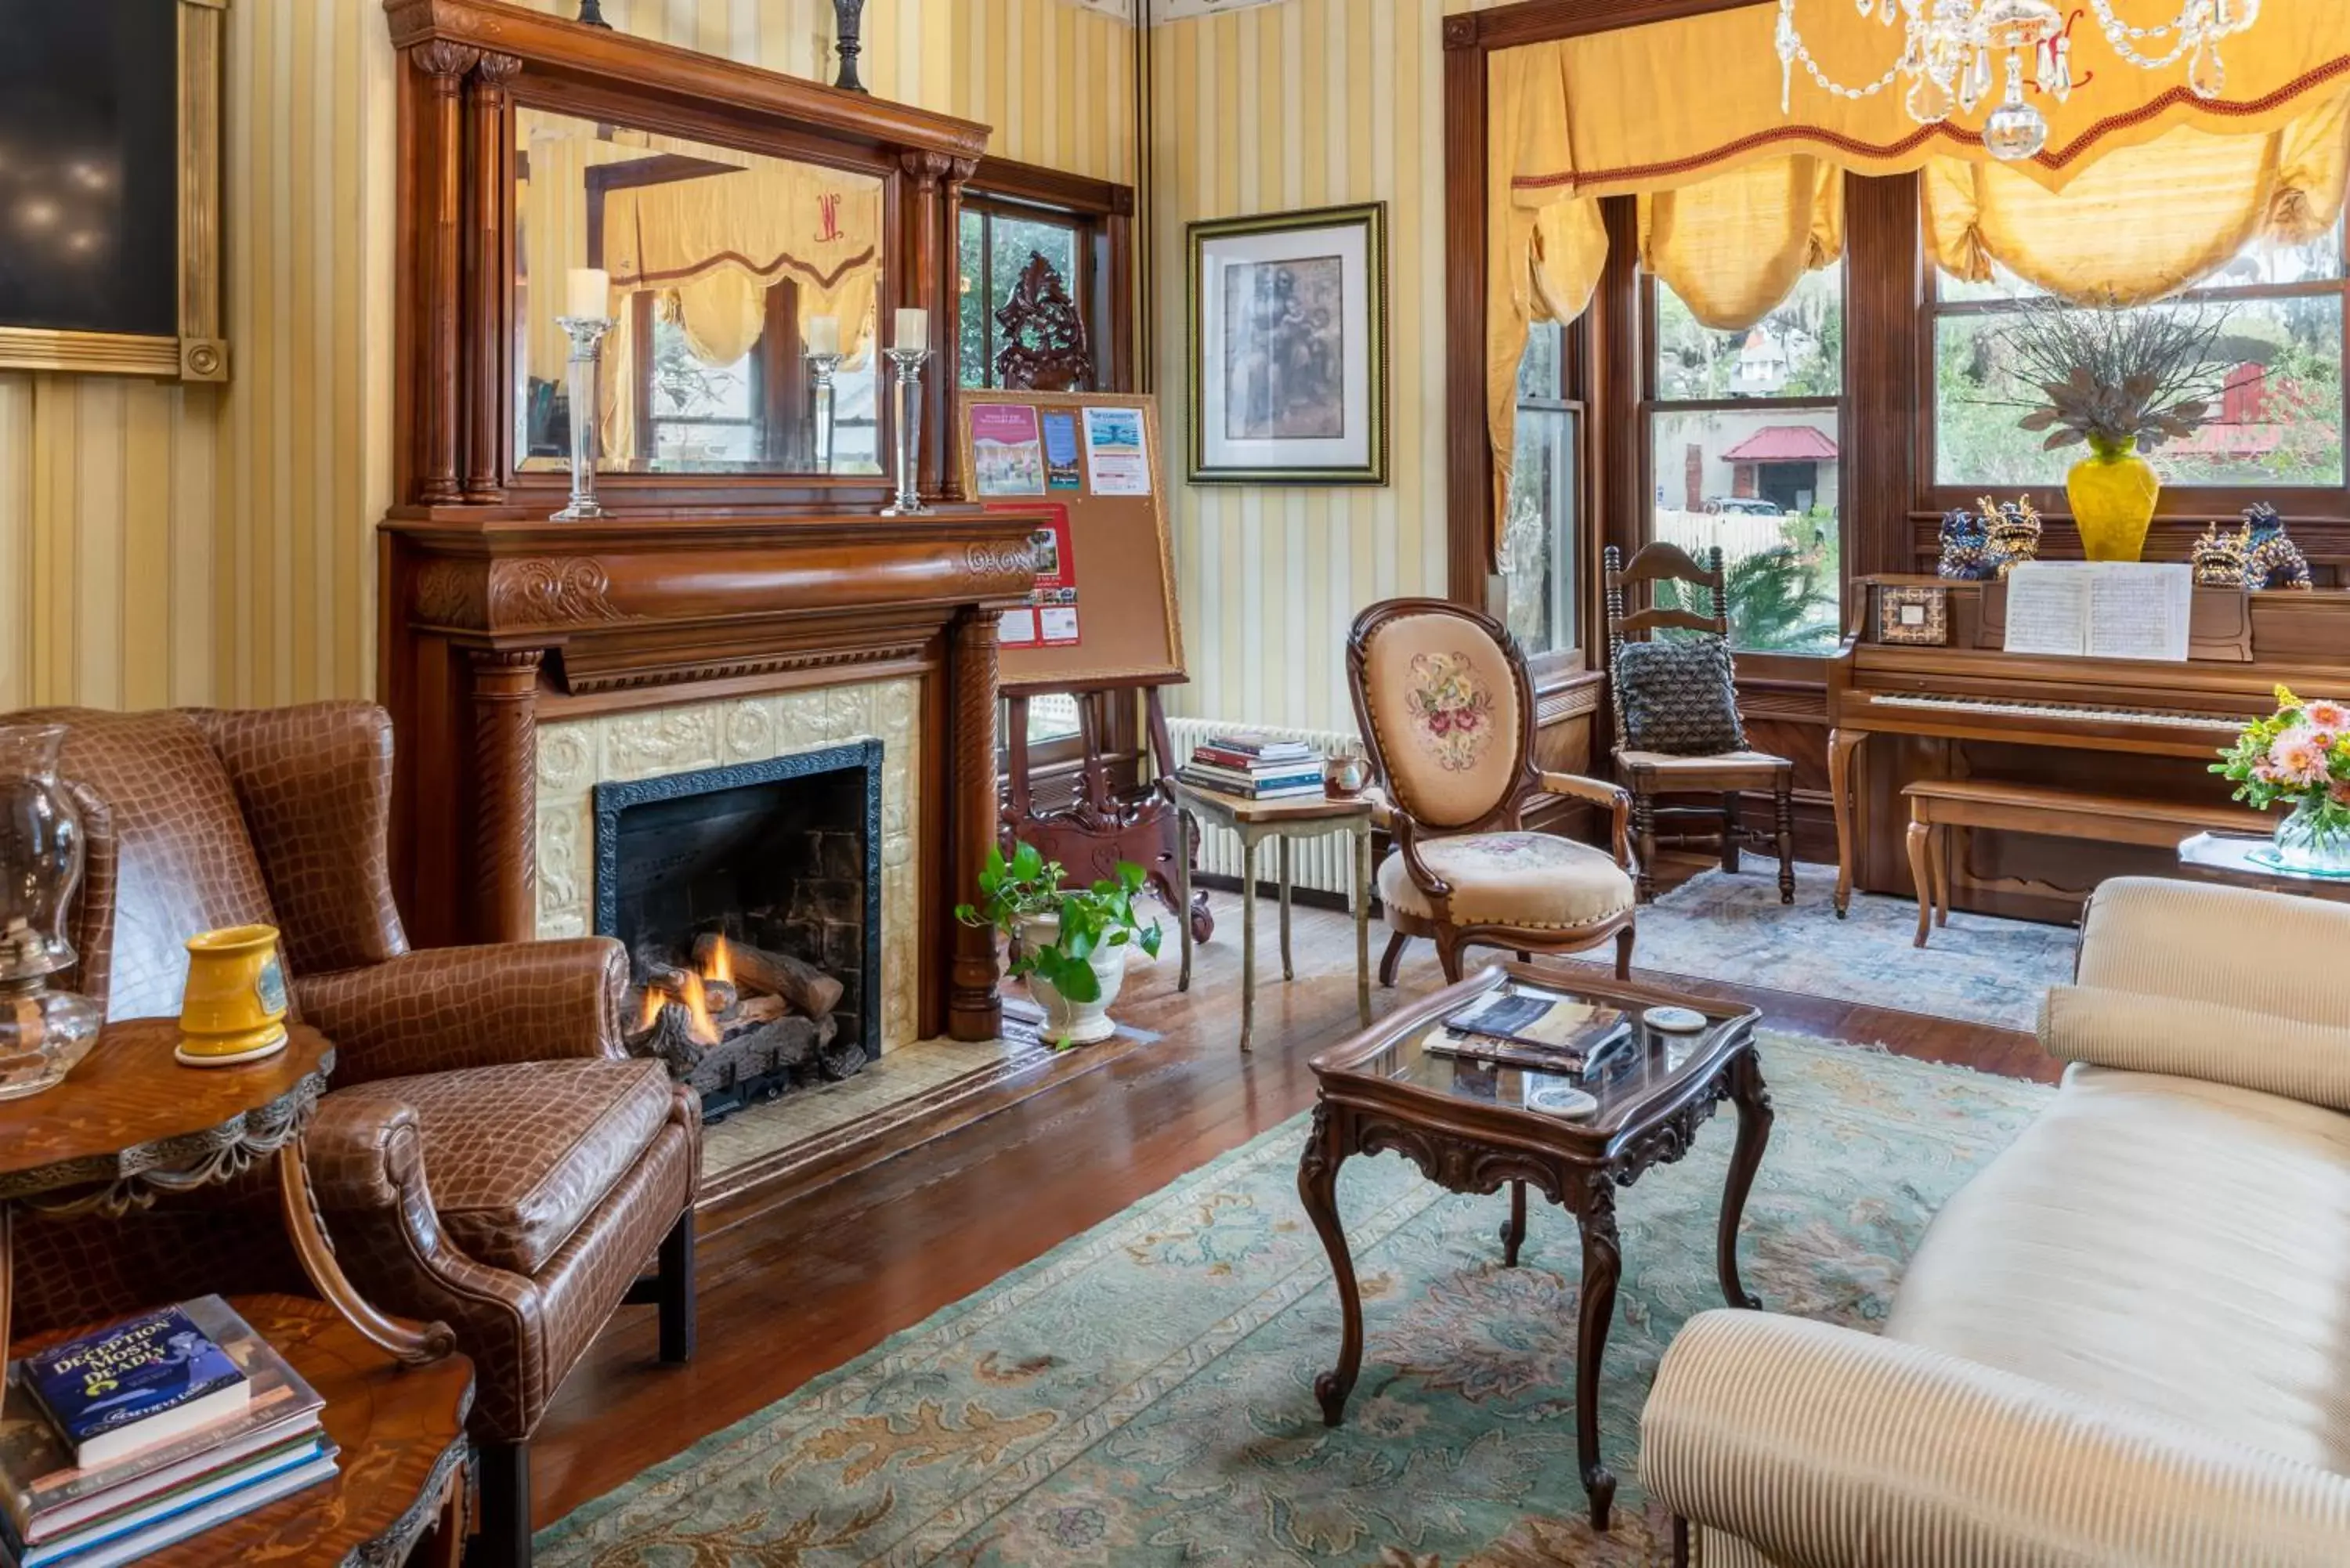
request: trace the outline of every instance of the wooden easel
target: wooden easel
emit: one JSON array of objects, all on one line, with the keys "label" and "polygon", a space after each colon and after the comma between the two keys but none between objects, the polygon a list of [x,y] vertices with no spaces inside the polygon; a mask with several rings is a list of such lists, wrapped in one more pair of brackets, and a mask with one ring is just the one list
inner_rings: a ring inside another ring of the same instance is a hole
[{"label": "wooden easel", "polygon": [[[1075,688],[1008,688],[1008,789],[1003,820],[1003,837],[1033,844],[1046,858],[1062,863],[1074,882],[1109,878],[1119,860],[1141,865],[1161,902],[1171,910],[1179,907],[1174,856],[1191,856],[1195,846],[1185,840],[1182,814],[1176,808],[1167,782],[1175,765],[1159,683],[1120,681]],[[1035,810],[1028,740],[1030,698],[1063,691],[1076,697],[1083,757],[1076,798],[1068,808],[1039,814]],[[1144,696],[1145,732],[1136,755],[1140,784],[1131,790],[1116,787],[1109,774],[1116,759],[1102,743],[1102,702],[1118,698],[1129,699],[1139,685]],[[1205,941],[1214,928],[1203,890],[1194,894],[1190,915],[1193,941]]]}]

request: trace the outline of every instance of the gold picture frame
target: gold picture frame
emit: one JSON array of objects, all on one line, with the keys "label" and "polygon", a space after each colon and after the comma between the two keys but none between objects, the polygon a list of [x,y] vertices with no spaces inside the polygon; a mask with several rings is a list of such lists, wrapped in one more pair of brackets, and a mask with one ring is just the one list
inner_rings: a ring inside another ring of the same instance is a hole
[{"label": "gold picture frame", "polygon": [[177,333],[171,336],[0,325],[0,369],[127,375],[198,382],[225,382],[230,372],[224,327],[222,266],[222,161],[224,39],[229,0],[174,0],[176,33],[176,136]]},{"label": "gold picture frame", "polygon": [[1187,227],[1188,479],[1194,483],[1379,485],[1388,483],[1390,447],[1386,203],[1369,202],[1281,213],[1194,222]]}]

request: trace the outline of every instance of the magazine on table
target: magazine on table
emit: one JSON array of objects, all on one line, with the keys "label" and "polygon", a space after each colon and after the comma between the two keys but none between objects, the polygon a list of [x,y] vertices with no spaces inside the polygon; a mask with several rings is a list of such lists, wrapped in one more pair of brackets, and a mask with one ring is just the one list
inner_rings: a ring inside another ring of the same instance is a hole
[{"label": "magazine on table", "polygon": [[1584,1073],[1633,1038],[1632,1022],[1622,1009],[1514,982],[1467,1004],[1444,1018],[1424,1044],[1430,1053],[1555,1073]]}]

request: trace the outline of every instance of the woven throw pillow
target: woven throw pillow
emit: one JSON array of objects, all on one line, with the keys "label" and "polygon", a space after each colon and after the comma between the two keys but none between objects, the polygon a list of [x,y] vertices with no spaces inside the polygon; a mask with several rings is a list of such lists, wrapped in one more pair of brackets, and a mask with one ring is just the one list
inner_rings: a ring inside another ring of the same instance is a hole
[{"label": "woven throw pillow", "polygon": [[1726,644],[1718,638],[1682,641],[1626,642],[1617,652],[1617,684],[1628,749],[1678,755],[1712,755],[1745,750],[1746,741],[1737,709],[1731,657]]}]

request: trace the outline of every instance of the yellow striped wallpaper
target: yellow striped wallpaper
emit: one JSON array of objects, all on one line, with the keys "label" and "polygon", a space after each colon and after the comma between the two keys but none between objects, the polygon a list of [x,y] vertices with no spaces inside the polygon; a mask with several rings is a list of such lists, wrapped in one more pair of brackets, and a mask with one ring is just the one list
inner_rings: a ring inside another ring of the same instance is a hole
[{"label": "yellow striped wallpaper", "polygon": [[[1499,0],[1279,0],[1274,4],[1168,23],[1153,30],[1150,156],[1156,376],[1167,440],[1191,686],[1170,695],[1178,711],[1278,725],[1352,729],[1342,644],[1355,612],[1378,597],[1444,591],[1441,16]],[[1392,482],[1383,488],[1189,486],[1180,480],[1186,450],[1185,224],[1194,220],[1378,200],[1388,203]]]},{"label": "yellow striped wallpaper", "polygon": [[[374,529],[390,494],[393,64],[381,8],[372,0],[230,0],[225,165],[228,315],[234,379],[226,388],[178,388],[104,377],[0,374],[0,710],[35,702],[262,704],[372,692]],[[877,92],[996,124],[995,152],[1124,182],[1135,178],[1130,36],[1125,23],[1064,0],[870,0],[864,76]],[[623,29],[829,80],[830,0],[606,0],[605,14]],[[546,10],[569,10],[575,0],[525,0]]]}]

